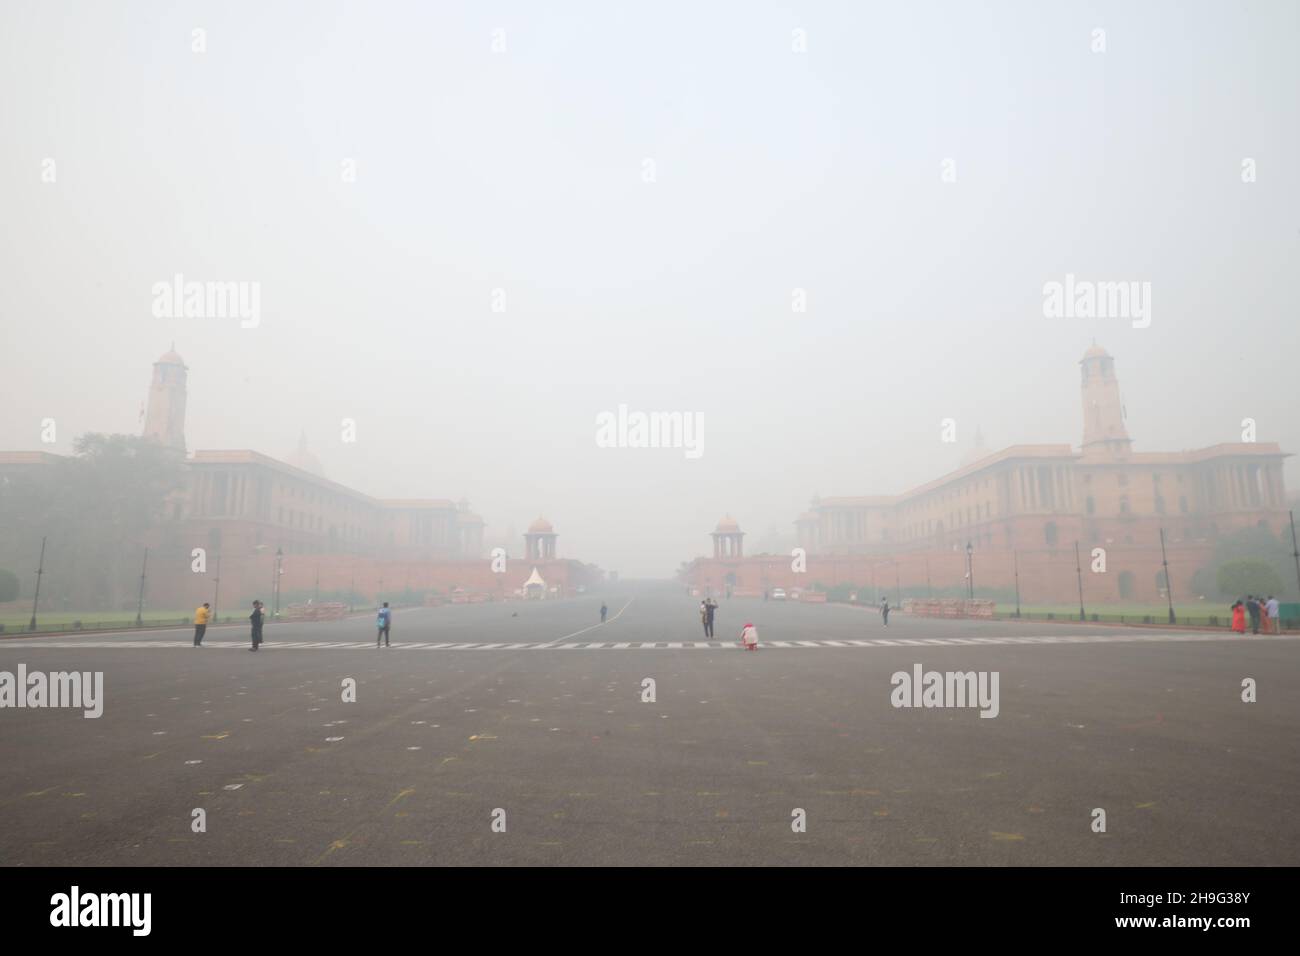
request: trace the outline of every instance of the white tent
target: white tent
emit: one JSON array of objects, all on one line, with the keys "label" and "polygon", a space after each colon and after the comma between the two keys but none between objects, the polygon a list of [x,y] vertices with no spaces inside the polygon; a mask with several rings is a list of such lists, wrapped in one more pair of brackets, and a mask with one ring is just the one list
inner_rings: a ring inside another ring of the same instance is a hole
[{"label": "white tent", "polygon": [[543,598],[546,593],[546,583],[539,573],[536,567],[534,567],[530,576],[523,586],[523,590],[526,597],[531,598]]}]

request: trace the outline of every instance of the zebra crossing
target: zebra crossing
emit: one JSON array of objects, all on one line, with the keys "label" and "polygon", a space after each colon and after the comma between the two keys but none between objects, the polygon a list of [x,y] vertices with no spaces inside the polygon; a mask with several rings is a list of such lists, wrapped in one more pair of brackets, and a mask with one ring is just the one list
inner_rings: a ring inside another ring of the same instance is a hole
[{"label": "zebra crossing", "polygon": [[[1214,632],[1148,632],[1127,631],[1111,634],[974,637],[869,639],[771,640],[760,642],[759,650],[859,649],[944,646],[1058,645],[1063,644],[1223,642],[1296,640],[1300,635],[1236,635]],[[428,642],[394,643],[387,651],[539,651],[606,650],[698,650],[731,651],[743,649],[739,644],[721,641],[597,642]],[[0,649],[139,650],[194,647],[191,640],[71,640],[30,639],[0,641]],[[373,642],[303,641],[280,642],[268,641],[260,645],[263,651],[298,650],[360,650],[377,648]],[[204,642],[203,649],[248,649],[248,642],[217,641]]]}]

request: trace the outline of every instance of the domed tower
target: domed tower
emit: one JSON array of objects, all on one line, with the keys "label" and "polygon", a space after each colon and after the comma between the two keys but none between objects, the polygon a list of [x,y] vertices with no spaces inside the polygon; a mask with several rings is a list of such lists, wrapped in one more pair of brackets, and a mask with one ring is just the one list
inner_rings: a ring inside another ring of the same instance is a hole
[{"label": "domed tower", "polygon": [[1125,416],[1114,368],[1114,360],[1104,349],[1094,344],[1085,354],[1080,363],[1082,372],[1081,382],[1084,423],[1082,451],[1087,456],[1125,457],[1131,452],[1131,443],[1124,421]]},{"label": "domed tower", "polygon": [[186,446],[184,431],[187,383],[187,367],[172,347],[154,363],[142,436],[154,439],[185,454]]},{"label": "domed tower", "polygon": [[286,458],[286,462],[292,466],[321,478],[326,477],[323,467],[320,461],[308,448],[305,430],[301,430],[297,449]]},{"label": "domed tower", "polygon": [[744,533],[735,519],[728,515],[721,519],[715,529],[711,534],[714,542],[714,558],[738,558],[743,557],[743,541]]},{"label": "domed tower", "polygon": [[551,523],[544,518],[538,517],[529,527],[524,536],[526,548],[526,557],[531,560],[547,560],[556,558],[556,540],[558,536]]}]

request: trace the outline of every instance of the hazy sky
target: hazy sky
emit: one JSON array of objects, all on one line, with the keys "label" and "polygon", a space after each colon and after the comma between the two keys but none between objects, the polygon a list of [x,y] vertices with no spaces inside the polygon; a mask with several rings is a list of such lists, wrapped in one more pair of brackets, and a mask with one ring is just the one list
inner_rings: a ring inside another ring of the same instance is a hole
[{"label": "hazy sky", "polygon": [[[1081,440],[1077,361],[1094,338],[1115,356],[1137,450],[1175,450],[1240,439],[1242,418],[1257,419],[1259,439],[1300,451],[1295,389],[1300,238],[1300,3],[1266,3],[338,3],[4,3],[0,5],[1,449],[41,449],[40,420],[56,419],[61,452],[84,430],[135,432],[153,361],[174,342],[190,368],[188,447],[290,454],[302,429],[331,478],[378,497],[468,497],[494,537],[544,514],[557,526],[560,553],[638,576],[662,576],[711,547],[707,534],[727,511],[757,540],[787,534],[812,495],[894,494],[956,466],[980,426],[987,446]],[[179,272],[190,280],[260,282],[261,325],[243,329],[236,318],[156,318],[151,288]],[[618,407],[703,415],[703,457],[689,461],[681,450],[597,448],[595,416]],[[1065,278],[1151,283],[1150,327],[1124,319],[1044,318],[1043,284]],[[957,419],[958,444],[941,444],[939,421]],[[356,419],[358,442],[341,442],[340,419]],[[793,289],[806,289],[807,312],[792,310]],[[1300,489],[1300,465],[1288,461],[1287,484]],[[206,52],[193,52],[193,29],[206,30]],[[806,30],[807,52],[793,52],[794,30]],[[1257,181],[1242,183],[1245,158],[1254,159]],[[505,312],[493,312],[493,289],[505,290]]]}]

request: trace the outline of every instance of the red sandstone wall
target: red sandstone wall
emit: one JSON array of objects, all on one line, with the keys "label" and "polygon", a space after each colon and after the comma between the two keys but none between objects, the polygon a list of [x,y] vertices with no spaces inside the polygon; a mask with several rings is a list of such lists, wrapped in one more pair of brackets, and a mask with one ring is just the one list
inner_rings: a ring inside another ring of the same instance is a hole
[{"label": "red sandstone wall", "polygon": [[[734,575],[734,588],[758,591],[777,587],[809,589],[817,582],[828,588],[843,583],[877,588],[882,594],[893,595],[896,582],[904,589],[923,590],[929,585],[936,589],[957,589],[966,587],[966,557],[964,552],[934,551],[901,554],[894,558],[873,558],[865,556],[808,557],[806,573],[794,573],[789,556],[758,556],[734,560],[698,559],[687,576],[690,585],[724,593],[728,575]],[[1160,548],[1110,546],[1106,548],[1106,573],[1093,573],[1091,548],[1080,547],[1085,604],[1160,603],[1165,599],[1158,589],[1156,575],[1161,569]],[[1073,541],[1059,548],[1019,553],[1020,594],[1023,604],[1073,604],[1079,600]],[[1196,600],[1190,584],[1193,575],[1209,562],[1212,549],[1209,544],[1170,551],[1169,560],[1175,603]],[[1010,551],[977,551],[973,558],[976,589],[993,588],[1015,591],[1014,556]],[[1132,575],[1131,597],[1121,597],[1119,576],[1126,571]]]},{"label": "red sandstone wall", "polygon": [[[434,589],[447,596],[456,587],[471,593],[486,593],[503,600],[521,588],[535,566],[549,587],[558,586],[568,595],[580,584],[593,587],[599,583],[580,562],[563,559],[544,561],[509,560],[504,574],[493,573],[489,560],[420,562],[416,561],[382,561],[350,555],[285,555],[282,561],[281,593],[314,590],[318,573],[321,594],[351,589],[374,600],[381,590],[388,594],[409,588],[419,591]],[[154,560],[147,583],[146,606],[160,608],[187,608],[213,600],[217,563],[210,557],[205,575],[192,573],[188,554],[170,559]],[[275,555],[263,553],[234,560],[223,557],[218,610],[223,616],[251,603],[255,597],[270,603],[274,576]]]}]

